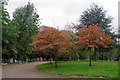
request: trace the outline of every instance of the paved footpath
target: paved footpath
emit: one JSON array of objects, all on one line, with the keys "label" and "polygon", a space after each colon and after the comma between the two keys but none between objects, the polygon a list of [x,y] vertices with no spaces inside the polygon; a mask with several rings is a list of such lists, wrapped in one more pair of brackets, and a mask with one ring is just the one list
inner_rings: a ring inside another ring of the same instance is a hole
[{"label": "paved footpath", "polygon": [[52,75],[45,73],[41,72],[36,69],[36,65],[38,64],[42,64],[44,62],[34,62],[32,63],[17,64],[10,64],[2,67],[2,77],[5,78],[66,78],[63,76],[56,75]]},{"label": "paved footpath", "polygon": [[71,76],[67,77],[67,76],[53,75],[38,71],[36,68],[36,65],[41,64],[43,64],[43,62],[34,62],[30,63],[18,64],[9,64],[5,66],[2,67],[2,78],[98,78],[96,77],[90,77],[76,76]]}]

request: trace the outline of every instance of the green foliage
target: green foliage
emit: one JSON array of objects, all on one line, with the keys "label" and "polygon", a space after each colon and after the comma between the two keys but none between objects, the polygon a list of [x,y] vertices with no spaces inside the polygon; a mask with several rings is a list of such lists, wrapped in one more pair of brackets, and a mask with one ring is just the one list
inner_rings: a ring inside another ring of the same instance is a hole
[{"label": "green foliage", "polygon": [[75,27],[78,28],[85,26],[93,25],[98,24],[98,26],[100,26],[104,32],[108,33],[106,34],[111,34],[111,32],[109,32],[113,29],[111,29],[112,17],[107,15],[106,11],[107,13],[107,11],[104,10],[103,7],[99,7],[98,5],[93,3],[90,7],[91,8],[86,9],[82,14],[82,16],[81,14],[78,22],[78,25]]},{"label": "green foliage", "polygon": [[55,65],[51,64],[52,65],[48,64],[50,63],[40,64],[36,66],[38,70],[49,73],[50,74],[64,75],[69,76],[81,76],[92,77],[90,76],[95,77],[102,77],[113,78],[117,78],[118,76],[118,62],[116,61],[102,61],[94,62],[93,61],[94,65],[90,67],[86,65],[88,65],[88,62],[84,61],[63,61],[58,63],[59,67],[57,68],[52,67]]},{"label": "green foliage", "polygon": [[2,47],[3,49],[2,54],[4,55],[2,55],[4,59],[6,56],[9,56],[9,58],[13,56],[10,55],[14,55],[16,52],[16,39],[18,36],[18,31],[16,27],[15,25],[14,27],[14,25],[10,18],[9,14],[5,8],[4,9],[5,4],[3,2],[2,7],[2,16],[1,14],[2,22]]},{"label": "green foliage", "polygon": [[19,34],[19,36],[17,40],[18,41],[17,46],[18,44],[17,48],[20,55],[20,53],[26,55],[30,53],[32,53],[32,49],[29,45],[32,41],[32,36],[36,34],[37,32],[38,34],[39,28],[38,29],[39,23],[39,16],[36,12],[36,8],[35,10],[34,5],[28,2],[28,4],[22,7],[15,9],[17,10],[13,13],[13,17],[12,21],[14,22],[15,26],[17,26],[17,27],[19,31],[18,36]]},{"label": "green foliage", "polygon": [[7,59],[14,58],[14,59],[18,56],[22,57],[22,59],[27,57],[27,54],[32,53],[32,49],[29,45],[32,41],[32,36],[36,34],[39,30],[38,25],[39,27],[38,23],[39,25],[39,21],[38,17],[39,18],[38,14],[37,14],[33,4],[28,3],[28,4],[22,7],[16,9],[16,10],[13,14],[13,19],[11,20],[8,12],[7,11],[4,7],[5,4],[3,2],[2,7],[2,34],[3,38],[2,39],[2,46],[3,50],[2,55],[3,53],[3,59]]}]

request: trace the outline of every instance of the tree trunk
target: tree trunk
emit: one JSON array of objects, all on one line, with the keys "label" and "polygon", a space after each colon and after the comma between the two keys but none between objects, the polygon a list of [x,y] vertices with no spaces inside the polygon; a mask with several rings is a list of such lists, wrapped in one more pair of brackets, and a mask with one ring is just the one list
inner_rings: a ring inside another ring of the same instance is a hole
[{"label": "tree trunk", "polygon": [[55,68],[59,67],[57,66],[58,58],[57,54],[56,53],[55,62]]},{"label": "tree trunk", "polygon": [[50,58],[50,64],[52,64],[52,58]]},{"label": "tree trunk", "polygon": [[54,52],[56,53],[55,58],[55,68],[59,67],[57,66],[58,58],[57,50]]},{"label": "tree trunk", "polygon": [[15,57],[13,57],[13,63],[15,63]]},{"label": "tree trunk", "polygon": [[102,62],[104,59],[103,53],[102,52]]},{"label": "tree trunk", "polygon": [[90,57],[89,62],[89,66],[92,66],[92,61],[91,63],[92,59],[92,51],[94,54],[94,48],[91,48],[90,51]]},{"label": "tree trunk", "polygon": [[91,66],[91,48],[90,50],[90,55],[89,62],[89,66]]},{"label": "tree trunk", "polygon": [[55,62],[55,68],[59,67],[57,65],[57,59]]},{"label": "tree trunk", "polygon": [[96,47],[94,51],[94,57],[96,63],[97,60],[97,56]]}]

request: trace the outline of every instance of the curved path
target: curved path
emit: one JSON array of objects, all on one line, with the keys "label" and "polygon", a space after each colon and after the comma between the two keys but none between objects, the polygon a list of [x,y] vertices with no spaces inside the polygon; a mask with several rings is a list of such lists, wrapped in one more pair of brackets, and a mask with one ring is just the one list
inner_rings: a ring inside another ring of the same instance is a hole
[{"label": "curved path", "polygon": [[40,72],[36,69],[36,65],[38,64],[42,64],[44,62],[32,62],[34,63],[30,63],[18,64],[10,64],[2,67],[2,77],[5,78],[66,78],[64,76],[52,75],[46,73]]}]

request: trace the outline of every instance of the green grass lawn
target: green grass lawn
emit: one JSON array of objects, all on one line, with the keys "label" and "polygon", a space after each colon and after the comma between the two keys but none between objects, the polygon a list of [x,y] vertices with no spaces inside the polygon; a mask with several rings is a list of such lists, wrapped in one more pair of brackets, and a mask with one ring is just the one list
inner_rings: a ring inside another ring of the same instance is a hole
[{"label": "green grass lawn", "polygon": [[41,72],[45,72],[51,74],[63,75],[68,76],[86,76],[90,77],[88,76],[93,77],[104,77],[113,78],[117,78],[118,76],[118,62],[116,61],[102,61],[92,62],[92,66],[88,66],[89,62],[85,61],[62,61],[58,62],[58,68],[55,68],[54,63],[50,64],[51,63],[40,64],[36,66],[38,70],[43,71]]}]

